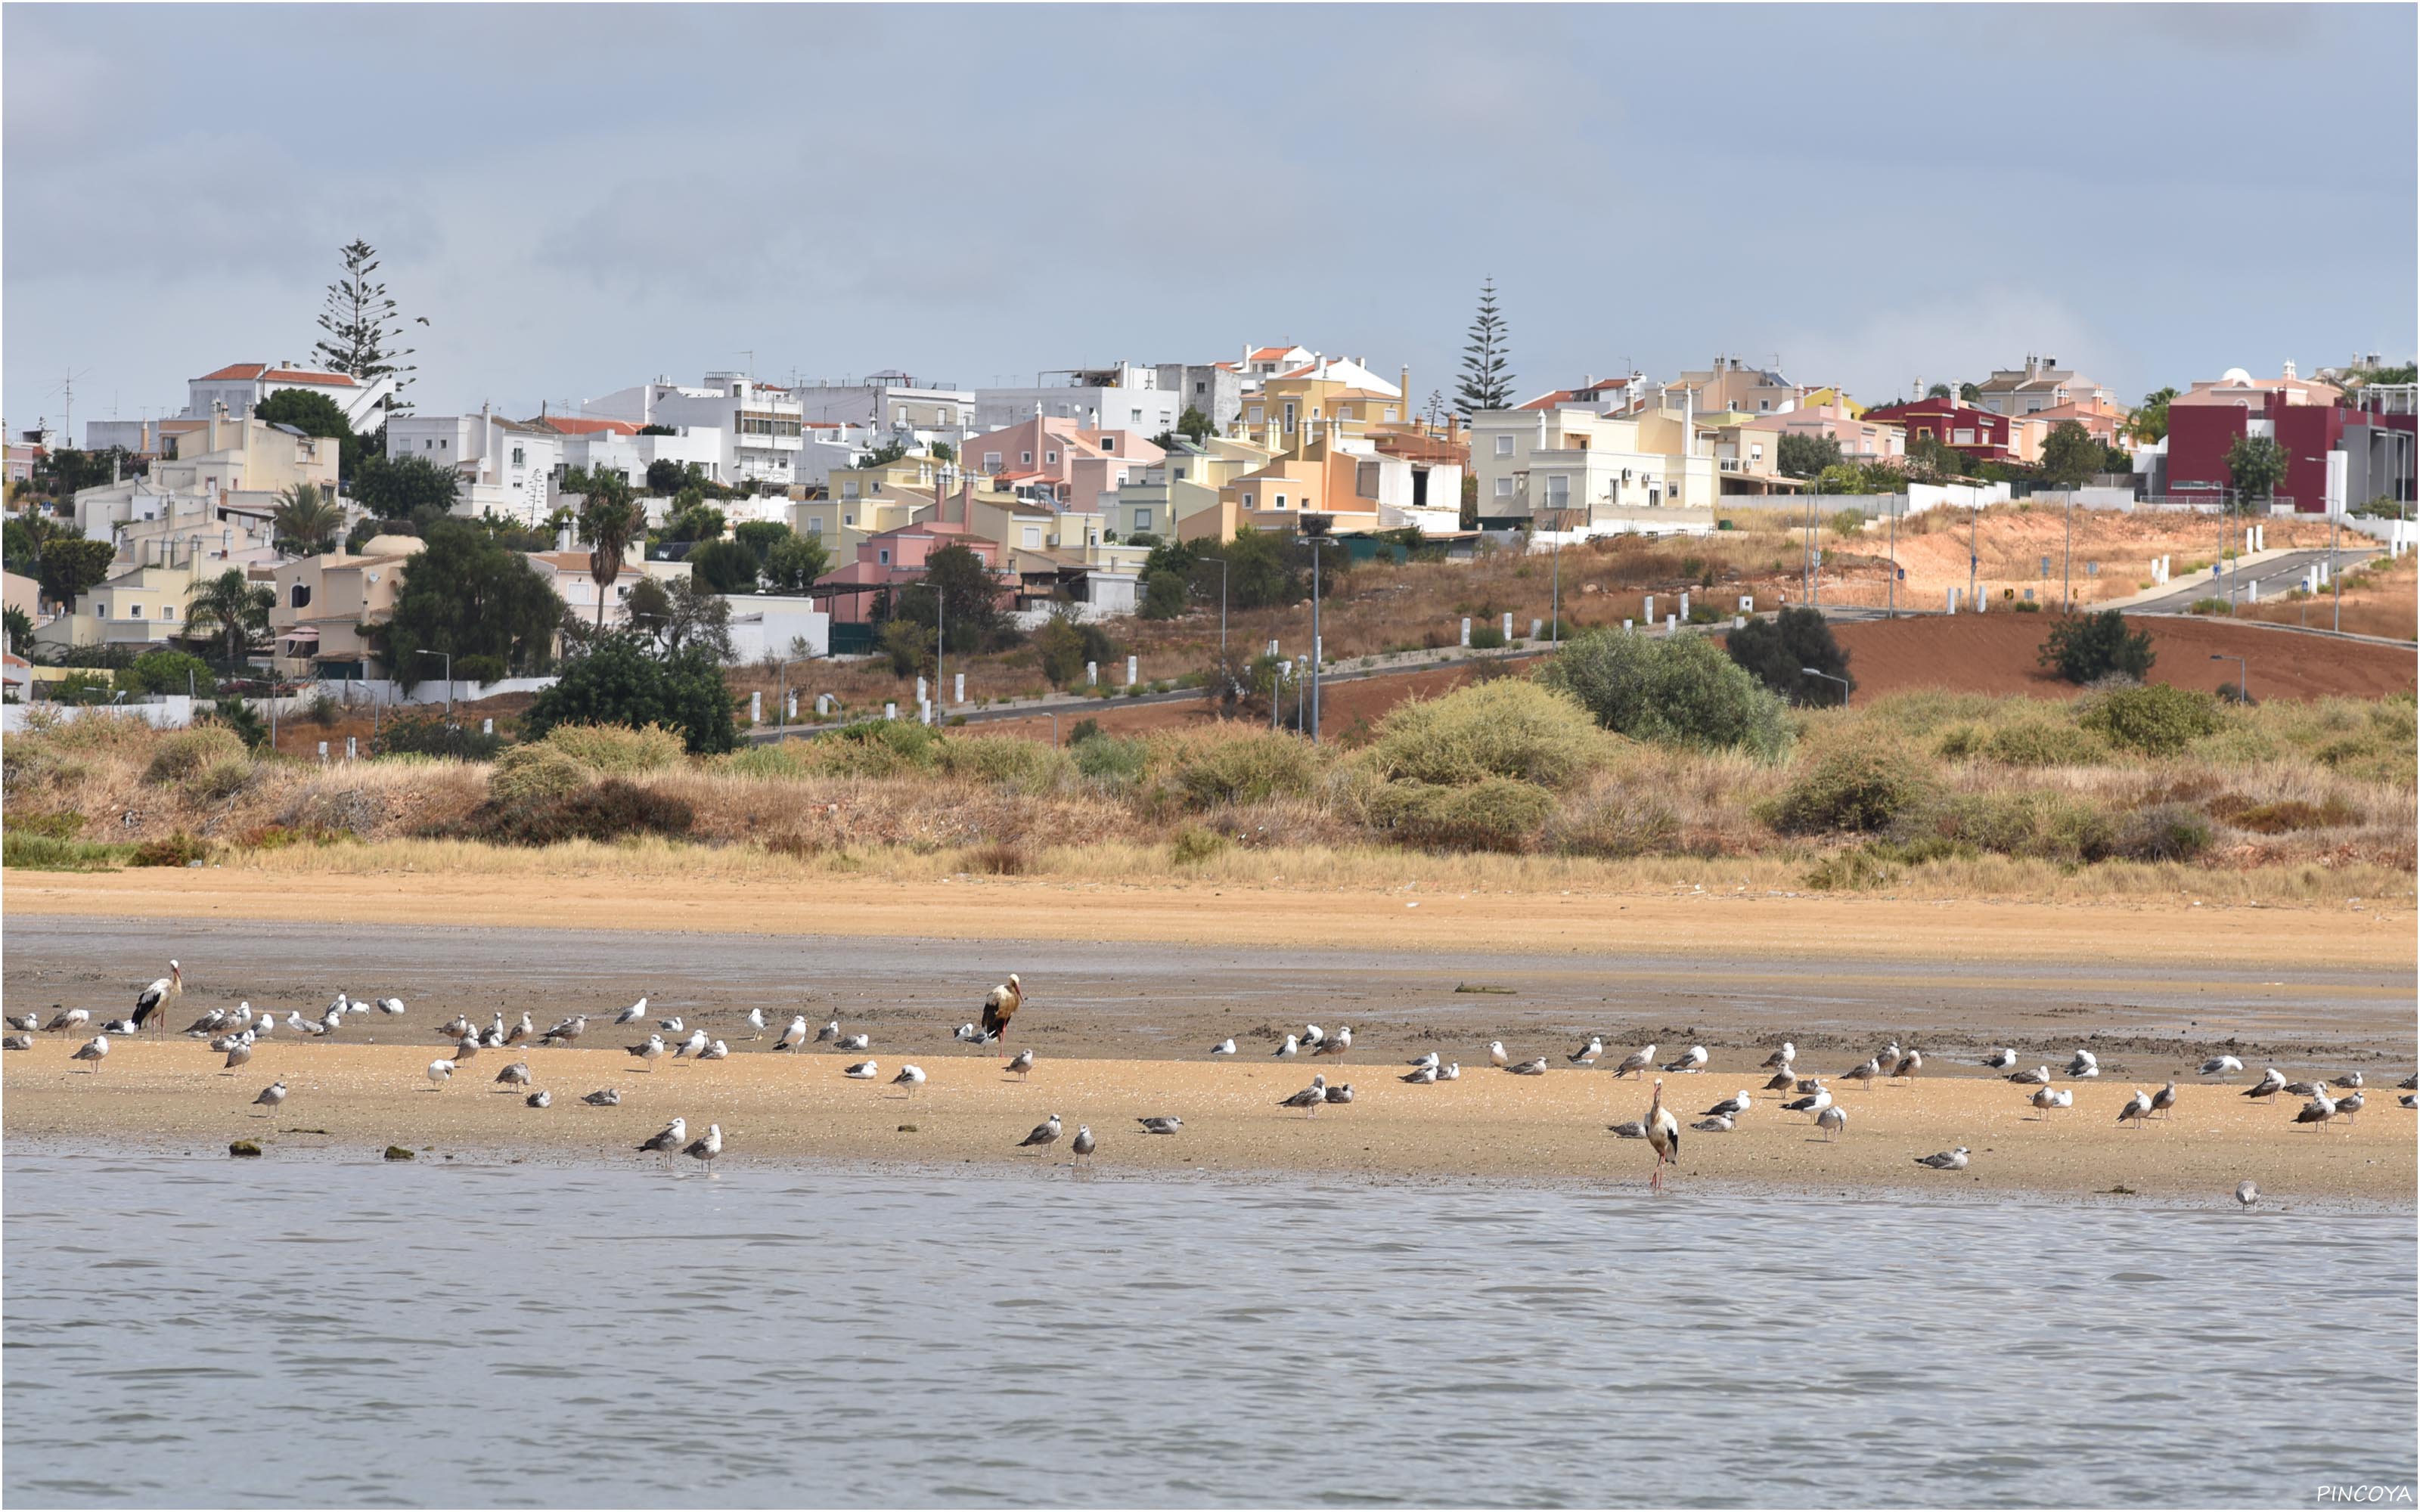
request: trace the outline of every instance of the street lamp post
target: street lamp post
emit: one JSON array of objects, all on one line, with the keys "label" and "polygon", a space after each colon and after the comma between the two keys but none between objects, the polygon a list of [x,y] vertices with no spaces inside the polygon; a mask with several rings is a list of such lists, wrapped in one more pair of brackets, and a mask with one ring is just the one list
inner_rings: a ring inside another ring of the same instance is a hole
[{"label": "street lamp post", "polygon": [[1320,742],[1321,719],[1321,666],[1323,659],[1321,618],[1321,548],[1331,520],[1324,514],[1311,514],[1301,517],[1301,531],[1311,538],[1314,558],[1312,589],[1313,625],[1309,671],[1310,724],[1309,733],[1314,745]]},{"label": "street lamp post", "polygon": [[1226,559],[1222,556],[1216,559],[1221,571],[1220,639],[1219,643],[1222,666],[1228,648],[1228,593],[1229,564]]},{"label": "street lamp post", "polygon": [[2247,658],[2241,656],[2230,656],[2220,654],[2211,654],[2210,659],[2216,661],[2236,660],[2239,665],[2239,703],[2248,703],[2248,671]]},{"label": "street lamp post", "polygon": [[447,687],[446,707],[448,723],[452,722],[455,711],[454,697],[454,683],[451,672],[451,653],[423,649],[418,654],[423,656],[434,656],[442,658],[444,665]]},{"label": "street lamp post", "polygon": [[1808,667],[1801,667],[1802,673],[1838,684],[1843,687],[1842,703],[1843,708],[1848,706],[1852,686],[1846,679]]}]

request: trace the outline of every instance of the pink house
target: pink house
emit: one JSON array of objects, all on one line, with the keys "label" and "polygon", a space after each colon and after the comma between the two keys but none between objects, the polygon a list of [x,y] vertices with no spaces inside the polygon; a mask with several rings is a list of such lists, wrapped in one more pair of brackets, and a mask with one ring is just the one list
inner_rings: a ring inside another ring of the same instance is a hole
[{"label": "pink house", "polygon": [[[816,588],[829,597],[829,609],[835,622],[862,624],[870,617],[876,592],[914,582],[923,577],[929,553],[951,544],[969,548],[996,576],[1000,571],[1001,544],[972,532],[967,525],[958,521],[926,520],[870,534],[858,545],[858,560],[826,574],[816,581]],[[1004,605],[1012,594],[1010,584],[1003,582],[1001,593]]]},{"label": "pink house", "polygon": [[961,456],[970,471],[989,477],[995,486],[1047,497],[1073,512],[1098,513],[1101,493],[1116,490],[1133,473],[1164,458],[1164,450],[1138,433],[1125,430],[1086,430],[1071,419],[1037,415],[1030,421],[967,440]]},{"label": "pink house", "polygon": [[1864,419],[1843,405],[1817,405],[1788,411],[1756,415],[1744,423],[1745,427],[1782,434],[1802,434],[1837,441],[1845,460],[1877,464],[1903,458],[1905,433],[1900,425]]}]

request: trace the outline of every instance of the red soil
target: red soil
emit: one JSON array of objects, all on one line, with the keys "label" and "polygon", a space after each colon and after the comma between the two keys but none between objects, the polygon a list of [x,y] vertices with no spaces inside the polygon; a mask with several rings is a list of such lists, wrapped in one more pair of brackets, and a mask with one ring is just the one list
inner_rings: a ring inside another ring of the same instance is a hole
[{"label": "red soil", "polygon": [[[2411,651],[2214,619],[2136,617],[2129,625],[2150,633],[2156,658],[2149,680],[2207,690],[2238,681],[2236,661],[2213,662],[2212,654],[2246,657],[2250,690],[2258,698],[2372,697],[2415,689],[2415,654]],[[1849,651],[1859,697],[1921,687],[2061,699],[2073,696],[2076,687],[2038,664],[2037,654],[2053,620],[2048,614],[1984,613],[1837,625],[1838,640]]]}]

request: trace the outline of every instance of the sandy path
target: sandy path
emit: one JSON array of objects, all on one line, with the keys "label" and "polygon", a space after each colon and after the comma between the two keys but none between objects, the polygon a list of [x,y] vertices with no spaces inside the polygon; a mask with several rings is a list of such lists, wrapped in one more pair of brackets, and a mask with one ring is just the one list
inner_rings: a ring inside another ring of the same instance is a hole
[{"label": "sandy path", "polygon": [[[235,1076],[219,1075],[217,1057],[189,1041],[125,1045],[94,1075],[70,1068],[68,1044],[50,1040],[4,1061],[8,1135],[48,1141],[126,1137],[205,1153],[244,1137],[267,1147],[381,1149],[392,1143],[442,1155],[496,1152],[642,1160],[631,1149],[675,1115],[722,1124],[732,1161],[794,1158],[1040,1163],[1015,1147],[1048,1113],[1091,1125],[1103,1142],[1102,1161],[1127,1169],[1280,1170],[1384,1176],[1643,1180],[1652,1160],[1643,1143],[1615,1139],[1606,1126],[1643,1112],[1649,1088],[1601,1071],[1520,1078],[1481,1065],[1453,1083],[1416,1088],[1396,1082],[1398,1056],[1361,1053],[1313,1064],[1046,1059],[1027,1084],[1003,1075],[990,1057],[925,1057],[928,1083],[917,1097],[839,1074],[846,1057],[757,1057],[703,1065],[661,1063],[648,1073],[617,1049],[531,1050],[525,1057],[557,1105],[535,1111],[491,1080],[515,1055],[485,1051],[442,1090],[427,1089],[426,1048],[271,1041]],[[1946,1186],[1963,1192],[2022,1190],[2213,1200],[2248,1176],[2280,1197],[2412,1202],[2416,1169],[2411,1116],[2378,1090],[2358,1124],[2310,1132],[2291,1128],[2292,1105],[2252,1104],[2228,1088],[2186,1087],[2174,1121],[2140,1131],[2112,1122],[2136,1083],[2075,1082],[2076,1109],[2048,1122],[2035,1118],[2020,1091],[1990,1078],[1943,1079],[1847,1093],[1851,1125],[1836,1144],[1766,1103],[1730,1135],[1684,1134],[1683,1176],[1785,1186]],[[1711,1073],[1666,1078],[1676,1107],[1688,1116],[1755,1079],[1745,1054]],[[1275,1106],[1318,1070],[1357,1086],[1357,1101],[1310,1119]],[[1938,1177],[1911,1164],[1916,1156],[1962,1143],[1976,1151],[1969,1172]],[[247,1106],[259,1088],[284,1077],[292,1096],[271,1118]],[[1175,1137],[1145,1135],[1133,1119],[1173,1113],[1187,1124]],[[624,1095],[617,1108],[582,1106],[579,1095],[609,1084]]]}]

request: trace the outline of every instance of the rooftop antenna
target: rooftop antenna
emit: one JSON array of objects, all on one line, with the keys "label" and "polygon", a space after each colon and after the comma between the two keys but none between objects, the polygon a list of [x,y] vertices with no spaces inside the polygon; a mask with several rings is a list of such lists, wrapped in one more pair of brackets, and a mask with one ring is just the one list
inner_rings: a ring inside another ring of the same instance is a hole
[{"label": "rooftop antenna", "polygon": [[49,392],[63,393],[65,416],[61,429],[66,439],[62,448],[72,448],[74,440],[72,426],[73,384],[79,378],[88,376],[92,370],[88,368],[80,373],[70,371],[64,376],[61,383]]}]

